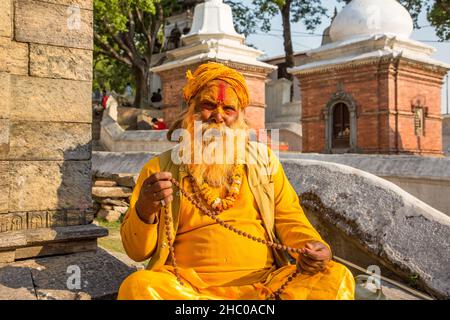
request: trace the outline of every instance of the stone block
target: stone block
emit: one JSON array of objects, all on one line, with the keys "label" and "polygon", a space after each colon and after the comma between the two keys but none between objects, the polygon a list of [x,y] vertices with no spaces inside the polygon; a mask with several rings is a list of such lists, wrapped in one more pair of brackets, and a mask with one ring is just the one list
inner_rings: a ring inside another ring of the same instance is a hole
[{"label": "stone block", "polygon": [[127,206],[113,206],[113,210],[119,212],[121,214],[125,214],[128,210],[129,207]]},{"label": "stone block", "polygon": [[0,300],[38,300],[35,293],[33,281],[30,269],[22,267],[4,266],[0,268]]},{"label": "stone block", "polygon": [[11,76],[11,97],[12,101],[10,111],[10,119],[15,120],[40,121],[63,122],[92,123],[91,93],[92,87],[91,82],[57,79],[50,79],[33,77]]},{"label": "stone block", "polygon": [[97,218],[107,220],[105,221],[111,222],[115,222],[119,220],[121,215],[121,213],[114,210],[112,210],[100,209],[98,213],[97,214]]},{"label": "stone block", "polygon": [[0,89],[1,87],[0,94],[0,119],[9,119],[10,113],[11,94],[10,79],[10,74],[8,74],[4,72],[0,72]]},{"label": "stone block", "polygon": [[[15,258],[15,251],[13,250],[9,250],[11,251],[1,251],[0,254],[0,264],[9,263],[9,262],[13,262]],[[4,300],[1,298],[4,293],[1,293],[0,291],[0,300]],[[5,288],[0,288],[0,290],[5,290]]]},{"label": "stone block", "polygon": [[126,206],[130,205],[125,201],[116,199],[105,198],[102,198],[98,199],[94,199],[97,201],[102,204],[121,206]]},{"label": "stone block", "polygon": [[0,3],[0,37],[7,37],[11,38],[12,34],[12,0],[1,0]]},{"label": "stone block", "polygon": [[133,188],[136,184],[138,176],[139,175],[127,174],[119,174],[121,173],[113,175],[114,180],[121,186],[123,186]]},{"label": "stone block", "polygon": [[14,212],[64,209],[79,209],[83,211],[92,207],[91,192],[91,179],[90,175],[91,165],[90,161],[16,161],[10,163],[10,186],[9,211]]},{"label": "stone block", "polygon": [[130,196],[132,191],[130,188],[124,187],[93,187],[92,190],[92,195],[96,197],[103,198],[124,198]]},{"label": "stone block", "polygon": [[108,234],[108,230],[104,228],[90,224],[85,225],[71,226],[66,227],[42,228],[0,233],[0,247],[1,251],[12,250],[19,248],[41,245],[51,243],[69,242],[73,241],[75,242],[107,236]]},{"label": "stone block", "polygon": [[77,7],[81,8],[82,9],[93,10],[93,0],[43,0],[42,2],[52,3],[55,4],[71,6],[76,8]]},{"label": "stone block", "polygon": [[113,187],[117,186],[117,182],[113,181],[114,180],[101,179],[97,179],[94,183],[94,187]]},{"label": "stone block", "polygon": [[91,156],[91,125],[79,123],[64,123],[24,121],[12,121],[10,133],[10,146],[9,159],[34,160],[89,160]]},{"label": "stone block", "polygon": [[378,260],[379,264],[386,267],[405,281],[416,275],[418,287],[439,298],[450,298],[450,287],[446,271],[450,261],[450,217],[427,205],[392,183],[363,171],[337,164],[312,160],[285,160],[282,165],[293,187],[300,196],[302,207],[311,213],[317,213],[316,215],[325,226],[335,226],[345,236],[352,240],[362,250]]},{"label": "stone block", "polygon": [[92,240],[83,240],[71,242],[61,242],[44,244],[40,245],[21,248],[15,250],[15,260],[19,260],[34,257],[55,255],[56,254],[67,254],[79,252],[94,251],[97,249],[97,243],[96,239]]},{"label": "stone block", "polygon": [[0,37],[0,72],[5,72],[13,74],[22,75],[28,75],[28,44],[20,43],[11,40],[10,38]]},{"label": "stone block", "polygon": [[82,9],[78,11],[71,10],[69,6],[30,0],[17,0],[15,3],[15,39],[18,41],[53,45],[76,48],[89,49],[93,49],[93,11]]},{"label": "stone block", "polygon": [[7,156],[9,152],[10,144],[10,120],[6,119],[0,119],[0,159],[5,159]]},{"label": "stone block", "polygon": [[9,161],[0,161],[0,214],[8,212],[9,196],[10,192],[9,188],[10,184],[9,165]]},{"label": "stone block", "polygon": [[92,50],[87,50],[52,46],[36,44],[30,44],[30,75],[32,76],[54,78],[62,78],[66,79],[90,81],[92,80]]}]

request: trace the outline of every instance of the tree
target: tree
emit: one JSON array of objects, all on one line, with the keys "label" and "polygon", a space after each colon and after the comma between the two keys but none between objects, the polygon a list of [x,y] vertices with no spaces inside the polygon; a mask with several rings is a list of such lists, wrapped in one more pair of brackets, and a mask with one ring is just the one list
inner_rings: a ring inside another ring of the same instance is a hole
[{"label": "tree", "polygon": [[134,78],[130,68],[125,64],[122,63],[117,60],[106,57],[100,56],[95,60],[93,71],[94,75],[93,84],[93,90],[115,90],[118,92],[123,92],[127,84],[128,83],[132,83]]},{"label": "tree", "polygon": [[[149,70],[151,65],[152,55],[162,44],[157,41],[165,22],[166,18],[174,12],[183,8],[179,1],[171,0],[94,0],[94,61],[100,60],[106,57],[127,66],[131,70],[136,88],[136,95],[133,107],[143,107],[149,103]],[[115,66],[111,61],[108,66]]]},{"label": "tree", "polygon": [[428,5],[427,16],[429,21],[436,29],[437,36],[443,41],[450,40],[450,0],[436,0],[433,5]]}]

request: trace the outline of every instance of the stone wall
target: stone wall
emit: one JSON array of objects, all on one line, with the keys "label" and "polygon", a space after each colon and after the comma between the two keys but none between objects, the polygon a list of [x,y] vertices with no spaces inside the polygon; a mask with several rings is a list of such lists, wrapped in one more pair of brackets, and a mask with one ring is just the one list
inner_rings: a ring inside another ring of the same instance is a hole
[{"label": "stone wall", "polygon": [[116,105],[112,105],[103,112],[103,117],[101,122],[100,137],[100,143],[106,150],[116,152],[148,151],[149,152],[162,152],[174,146],[176,142],[172,142],[167,139],[167,134],[168,130],[132,130],[126,131],[119,125],[118,118],[119,117],[118,110]]},{"label": "stone wall", "polygon": [[164,114],[162,110],[152,109],[143,109],[127,107],[117,107],[118,113],[117,121],[121,127],[127,130],[138,130],[138,117],[144,115],[150,117],[150,119],[154,117],[159,118],[163,118]]},{"label": "stone wall", "polygon": [[[90,224],[93,218],[91,195],[91,95],[92,79],[93,21],[92,0],[50,0],[46,1],[24,0],[1,0],[0,5],[0,237],[12,237],[11,232],[24,232],[34,229]],[[6,240],[0,243],[0,251],[7,247],[9,251],[14,247]],[[29,256],[40,254],[38,250]],[[9,254],[9,259],[14,259],[14,255]]]}]

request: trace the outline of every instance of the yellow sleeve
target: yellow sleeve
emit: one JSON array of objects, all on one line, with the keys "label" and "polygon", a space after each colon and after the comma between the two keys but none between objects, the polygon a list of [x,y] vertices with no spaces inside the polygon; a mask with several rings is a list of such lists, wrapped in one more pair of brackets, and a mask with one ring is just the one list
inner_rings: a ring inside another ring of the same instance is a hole
[{"label": "yellow sleeve", "polygon": [[[321,238],[320,234],[316,231],[307,218],[300,204],[299,199],[295,190],[290,183],[286,176],[282,166],[278,159],[271,151],[271,161],[276,161],[277,169],[273,176],[275,199],[275,227],[278,239],[285,245],[297,248],[303,248],[308,241],[318,241],[323,243],[329,247],[329,245]],[[293,254],[293,257],[296,258],[297,254]]]},{"label": "yellow sleeve", "polygon": [[120,231],[123,245],[126,252],[130,258],[138,262],[145,261],[152,255],[155,250],[157,242],[159,218],[159,214],[157,214],[155,224],[148,224],[142,221],[137,214],[135,205],[138,199],[143,182],[152,174],[160,171],[159,158],[155,157],[145,164],[141,171],[131,196],[129,208],[122,223]]}]

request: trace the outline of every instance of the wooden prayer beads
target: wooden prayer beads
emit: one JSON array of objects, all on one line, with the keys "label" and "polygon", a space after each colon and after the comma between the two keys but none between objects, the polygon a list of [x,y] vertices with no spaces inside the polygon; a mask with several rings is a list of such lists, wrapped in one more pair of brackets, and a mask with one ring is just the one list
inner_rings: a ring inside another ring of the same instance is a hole
[{"label": "wooden prayer beads", "polygon": [[[191,194],[187,193],[176,180],[172,178],[171,180],[172,184],[176,186],[185,197],[202,212],[214,220],[223,227],[239,235],[263,244],[271,248],[299,254],[303,254],[306,250],[279,244],[271,241],[251,235],[238,229],[227,223],[218,217],[218,213],[206,207]],[[170,253],[175,275],[178,281],[182,285],[184,285],[181,278],[176,261],[173,242],[174,238],[172,235],[172,230],[173,221],[167,209],[165,211],[165,228],[169,246]],[[288,278],[279,289],[272,293],[267,299],[270,300],[279,299],[281,294],[289,283],[297,276],[301,273],[297,270],[291,275]]]}]

